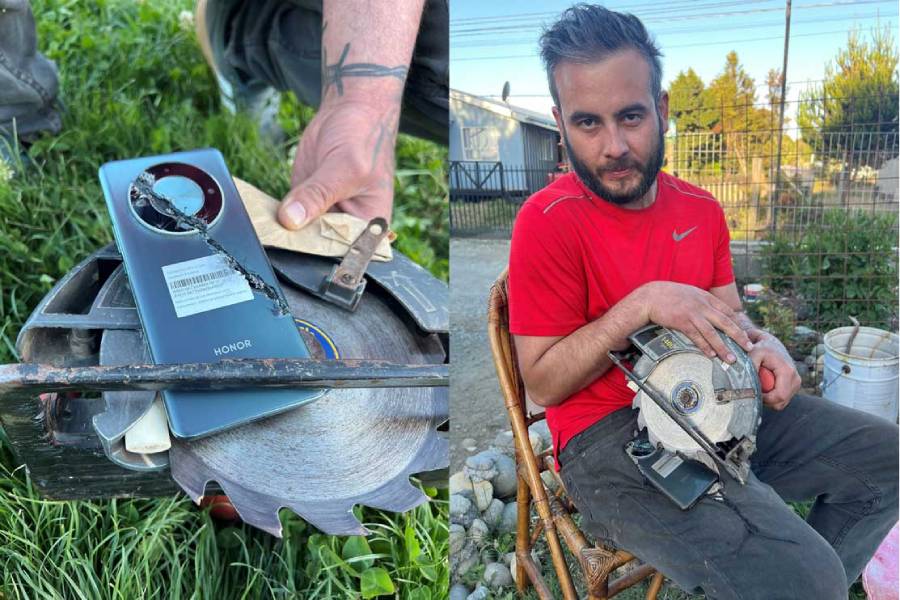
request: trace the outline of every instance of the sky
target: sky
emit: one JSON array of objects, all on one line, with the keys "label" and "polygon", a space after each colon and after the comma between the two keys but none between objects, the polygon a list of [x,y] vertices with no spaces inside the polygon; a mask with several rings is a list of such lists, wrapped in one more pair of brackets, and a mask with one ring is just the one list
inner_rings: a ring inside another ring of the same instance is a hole
[{"label": "sky", "polygon": [[[757,85],[757,101],[765,101],[766,80],[769,69],[781,69],[783,60],[786,0],[670,0],[665,2],[644,0],[620,0],[603,3],[608,9],[635,14],[642,20],[663,52],[663,79],[665,88],[682,71],[693,68],[706,85],[722,71],[728,51],[735,50],[741,63]],[[450,5],[450,58],[451,87],[470,94],[499,98],[505,81],[510,81],[509,103],[550,115],[551,101],[537,50],[537,40],[544,25],[549,23],[572,2],[552,0],[524,2],[520,0],[451,0]],[[793,0],[792,5],[787,75],[789,101],[798,99],[801,90],[825,77],[825,66],[847,42],[848,32],[856,26],[866,38],[877,25],[891,28],[895,45],[898,41],[898,0]],[[793,112],[789,103],[785,112]]]}]

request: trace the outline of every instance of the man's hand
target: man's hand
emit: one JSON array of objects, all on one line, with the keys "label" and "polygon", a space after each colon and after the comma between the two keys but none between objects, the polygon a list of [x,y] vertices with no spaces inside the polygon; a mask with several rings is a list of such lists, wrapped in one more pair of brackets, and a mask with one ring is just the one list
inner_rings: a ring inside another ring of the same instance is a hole
[{"label": "man's hand", "polygon": [[775,383],[774,389],[763,394],[762,398],[765,405],[775,410],[783,410],[801,387],[801,379],[797,371],[793,360],[784,346],[777,338],[766,332],[758,330],[753,330],[754,348],[749,354],[757,371],[761,366],[767,368],[773,372]]},{"label": "man's hand", "polygon": [[710,357],[718,356],[722,360],[732,364],[736,359],[716,332],[718,328],[749,352],[755,346],[739,324],[736,311],[711,293],[690,285],[663,281],[654,281],[642,286],[641,293],[647,313],[647,321],[682,332],[703,352]]},{"label": "man's hand", "polygon": [[288,229],[298,229],[328,210],[345,212],[368,220],[377,216],[390,220],[393,200],[394,152],[404,87],[423,9],[424,0],[372,3],[367,0],[323,0],[322,60],[322,100],[317,114],[302,135],[293,165],[291,189],[278,210],[279,222]]},{"label": "man's hand", "polygon": [[400,102],[399,98],[386,106],[377,106],[365,101],[340,101],[324,104],[304,132],[299,143],[293,165],[291,189],[279,208],[278,217],[282,225],[289,229],[298,229],[328,210],[344,212],[368,220],[379,216],[390,220],[393,200],[394,148],[397,132]]}]

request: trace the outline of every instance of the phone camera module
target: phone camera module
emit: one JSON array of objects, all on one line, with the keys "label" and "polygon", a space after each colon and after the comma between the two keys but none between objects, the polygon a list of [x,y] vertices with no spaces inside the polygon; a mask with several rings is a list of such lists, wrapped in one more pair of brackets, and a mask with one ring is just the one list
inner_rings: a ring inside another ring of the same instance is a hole
[{"label": "phone camera module", "polygon": [[[186,215],[199,218],[209,226],[213,225],[222,212],[223,200],[221,188],[212,176],[197,167],[182,163],[163,163],[146,169],[147,179],[152,181],[152,190],[155,194],[168,200],[177,210]],[[141,193],[133,183],[129,190],[129,199],[132,212],[143,223],[155,231],[172,235],[196,233],[196,229],[186,224],[165,204],[152,195]]]}]

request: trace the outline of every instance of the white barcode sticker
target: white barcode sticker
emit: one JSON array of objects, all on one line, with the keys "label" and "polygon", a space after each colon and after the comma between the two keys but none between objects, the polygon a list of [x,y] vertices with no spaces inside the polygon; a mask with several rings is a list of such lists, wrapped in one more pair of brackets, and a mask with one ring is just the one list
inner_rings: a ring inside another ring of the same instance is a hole
[{"label": "white barcode sticker", "polygon": [[184,317],[251,300],[253,296],[250,286],[242,275],[229,266],[225,258],[217,254],[161,267],[178,319]]}]

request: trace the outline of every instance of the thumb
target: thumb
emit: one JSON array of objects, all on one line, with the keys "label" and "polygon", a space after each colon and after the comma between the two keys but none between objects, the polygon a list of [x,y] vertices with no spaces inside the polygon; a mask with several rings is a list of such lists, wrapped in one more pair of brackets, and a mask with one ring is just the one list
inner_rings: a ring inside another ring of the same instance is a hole
[{"label": "thumb", "polygon": [[320,168],[307,179],[292,189],[282,201],[277,214],[279,222],[286,228],[293,230],[299,229],[328,210],[335,203],[349,196],[346,192],[339,177],[329,177],[324,173],[341,173],[337,170]]}]

